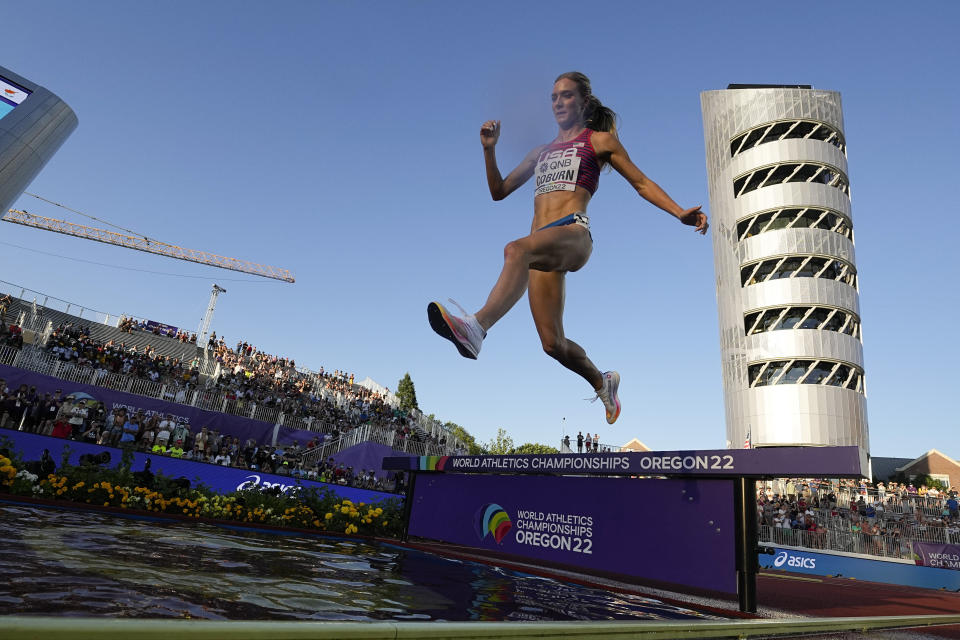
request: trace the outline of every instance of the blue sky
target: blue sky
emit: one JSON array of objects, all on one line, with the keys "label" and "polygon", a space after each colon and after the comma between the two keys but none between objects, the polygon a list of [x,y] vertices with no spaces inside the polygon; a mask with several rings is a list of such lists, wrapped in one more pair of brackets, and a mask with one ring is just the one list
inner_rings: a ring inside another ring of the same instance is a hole
[{"label": "blue sky", "polygon": [[[504,243],[527,232],[533,210],[530,184],[500,203],[489,200],[477,130],[486,118],[503,121],[498,156],[504,174],[532,147],[556,135],[548,104],[553,78],[574,68],[590,75],[595,93],[622,116],[621,138],[636,163],[683,206],[708,205],[699,93],[735,83],[802,83],[842,92],[857,247],[873,455],[915,456],[933,447],[960,457],[955,385],[958,350],[948,320],[958,317],[957,264],[953,253],[958,134],[956,2],[928,3],[909,12],[902,3],[812,3],[803,7],[765,3],[611,2],[590,10],[583,3],[333,2],[53,2],[5,3],[1,64],[56,92],[76,110],[81,125],[28,190],[162,241],[290,269],[298,280],[293,286],[10,225],[0,227],[0,279],[108,312],[130,314],[196,330],[214,281],[224,286],[213,327],[232,343],[241,338],[311,368],[344,369],[392,388],[409,371],[424,411],[463,425],[483,442],[503,426],[516,441],[556,442],[563,432],[599,432],[601,441],[619,445],[636,436],[655,449],[724,447],[725,433],[711,242],[645,203],[615,174],[604,174],[590,208],[595,246],[589,265],[568,278],[566,328],[601,368],[620,370],[623,414],[612,428],[584,382],[542,354],[525,300],[491,331],[478,361],[463,360],[426,322],[426,303],[453,297],[470,310],[481,306],[499,271]],[[65,217],[62,210],[24,196],[15,206],[50,217]],[[107,267],[46,255],[39,251],[111,265]]]}]

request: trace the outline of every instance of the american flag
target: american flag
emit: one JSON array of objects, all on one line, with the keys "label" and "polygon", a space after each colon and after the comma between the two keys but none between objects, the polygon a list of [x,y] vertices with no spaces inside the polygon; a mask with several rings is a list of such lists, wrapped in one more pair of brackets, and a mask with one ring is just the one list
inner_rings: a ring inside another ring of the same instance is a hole
[{"label": "american flag", "polygon": [[748,430],[745,437],[743,447],[745,449],[750,449],[751,447],[751,432],[748,428]]}]

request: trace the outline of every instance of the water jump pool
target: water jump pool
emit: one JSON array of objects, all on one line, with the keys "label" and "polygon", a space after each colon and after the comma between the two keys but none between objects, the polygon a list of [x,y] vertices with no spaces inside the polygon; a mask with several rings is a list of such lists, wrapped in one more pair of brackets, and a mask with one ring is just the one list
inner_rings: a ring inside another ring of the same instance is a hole
[{"label": "water jump pool", "polygon": [[5,534],[0,542],[0,560],[7,573],[0,585],[0,603],[7,613],[20,615],[161,618],[194,618],[218,620],[459,621],[508,620],[704,620],[713,616],[643,597],[606,591],[390,545],[301,534],[289,534],[146,518],[129,518],[96,512],[60,510],[15,503],[0,503],[0,516]]}]

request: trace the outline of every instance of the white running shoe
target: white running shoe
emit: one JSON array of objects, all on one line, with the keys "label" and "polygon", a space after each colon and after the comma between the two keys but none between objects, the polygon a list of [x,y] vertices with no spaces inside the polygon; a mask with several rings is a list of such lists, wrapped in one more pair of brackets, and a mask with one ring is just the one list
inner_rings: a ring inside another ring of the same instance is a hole
[{"label": "white running shoe", "polygon": [[617,420],[620,413],[621,405],[617,393],[620,380],[619,374],[615,371],[609,371],[602,374],[603,381],[600,389],[596,391],[596,396],[593,400],[600,399],[605,406],[607,424],[613,424]]},{"label": "white running shoe", "polygon": [[455,345],[462,356],[476,360],[486,333],[473,315],[469,314],[452,299],[449,301],[457,306],[464,315],[462,318],[452,315],[439,302],[431,302],[428,306],[428,318],[431,326],[436,333],[449,340]]}]

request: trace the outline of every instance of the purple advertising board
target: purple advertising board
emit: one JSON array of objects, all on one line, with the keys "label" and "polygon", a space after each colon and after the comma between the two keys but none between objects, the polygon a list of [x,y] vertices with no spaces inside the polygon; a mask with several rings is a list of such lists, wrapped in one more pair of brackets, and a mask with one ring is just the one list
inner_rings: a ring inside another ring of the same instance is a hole
[{"label": "purple advertising board", "polygon": [[178,327],[150,320],[147,320],[145,326],[146,331],[159,333],[160,335],[167,336],[174,336],[178,333],[179,329]]},{"label": "purple advertising board", "polygon": [[654,479],[502,475],[420,474],[415,485],[409,528],[410,535],[564,565],[625,576],[656,583],[667,583],[727,594],[736,593],[735,538],[733,483],[727,480],[701,479]]},{"label": "purple advertising board", "polygon": [[960,571],[960,545],[919,542],[914,541],[912,544],[912,551],[916,565],[956,570]]},{"label": "purple advertising board", "polygon": [[[186,478],[195,484],[202,483],[216,492],[225,494],[240,490],[258,487],[263,489],[278,488],[285,494],[295,490],[298,485],[307,488],[330,489],[339,497],[358,502],[370,503],[388,499],[403,500],[399,495],[260,472],[143,453],[135,453],[131,469],[135,471],[142,470],[147,459],[151,459],[151,471],[172,478]],[[39,460],[44,449],[48,449],[54,460],[59,466],[65,446],[70,445],[69,464],[78,465],[80,456],[86,454],[99,454],[104,451],[110,452],[111,460],[106,467],[114,467],[121,461],[121,449],[4,429],[0,431],[0,438],[10,439],[24,461]]]},{"label": "purple advertising board", "polygon": [[0,376],[11,390],[22,384],[36,387],[39,393],[52,393],[57,390],[62,390],[62,398],[71,395],[104,403],[109,412],[116,406],[122,406],[134,411],[142,409],[148,416],[154,413],[174,415],[174,420],[189,425],[193,433],[204,427],[239,438],[241,442],[249,438],[261,444],[273,443],[284,444],[297,442],[302,445],[321,436],[313,432],[290,428],[239,416],[201,409],[190,406],[118,391],[92,385],[78,383],[0,364]]},{"label": "purple advertising board", "polygon": [[776,447],[742,450],[737,449],[628,452],[593,454],[564,454],[481,456],[422,456],[418,458],[386,458],[383,469],[429,471],[455,473],[562,474],[729,477],[862,477],[867,467],[865,453],[855,446],[849,447]]}]

